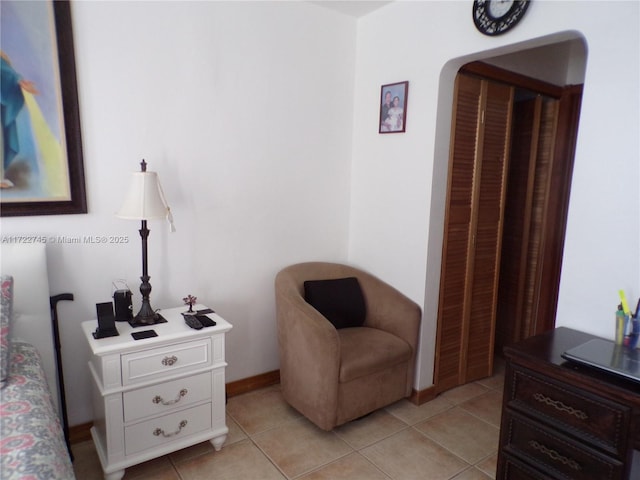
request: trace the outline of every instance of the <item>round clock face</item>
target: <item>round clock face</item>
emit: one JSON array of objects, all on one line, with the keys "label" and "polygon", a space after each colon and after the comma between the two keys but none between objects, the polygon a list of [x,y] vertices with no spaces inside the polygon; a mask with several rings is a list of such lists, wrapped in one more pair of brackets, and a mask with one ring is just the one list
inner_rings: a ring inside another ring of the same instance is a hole
[{"label": "round clock face", "polygon": [[514,27],[523,17],[529,5],[529,0],[475,0],[473,6],[473,16],[474,22],[478,30],[486,35],[495,36],[503,33]]}]

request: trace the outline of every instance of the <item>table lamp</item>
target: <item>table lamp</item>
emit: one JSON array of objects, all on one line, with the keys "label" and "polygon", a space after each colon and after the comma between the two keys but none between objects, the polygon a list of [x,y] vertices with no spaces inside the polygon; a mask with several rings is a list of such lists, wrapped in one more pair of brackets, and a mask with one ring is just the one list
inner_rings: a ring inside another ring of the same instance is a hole
[{"label": "table lamp", "polygon": [[148,267],[147,240],[150,232],[147,226],[147,220],[166,218],[170,224],[170,231],[175,232],[173,220],[170,209],[167,204],[156,172],[146,171],[147,163],[142,159],[141,166],[141,171],[133,173],[130,185],[123,204],[116,216],[127,219],[141,220],[141,227],[139,231],[142,241],[142,271],[140,291],[142,295],[142,305],[140,310],[130,323],[132,326],[151,325],[158,322],[159,317],[151,306],[149,298],[152,288],[149,282]]}]

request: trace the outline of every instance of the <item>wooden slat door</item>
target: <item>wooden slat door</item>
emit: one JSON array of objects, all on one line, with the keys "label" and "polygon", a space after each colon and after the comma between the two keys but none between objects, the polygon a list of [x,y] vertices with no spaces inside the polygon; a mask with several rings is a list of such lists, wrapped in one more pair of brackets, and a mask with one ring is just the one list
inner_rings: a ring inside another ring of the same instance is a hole
[{"label": "wooden slat door", "polygon": [[448,182],[448,195],[444,237],[438,323],[436,357],[435,383],[439,392],[461,384],[460,358],[461,344],[463,336],[464,299],[467,281],[467,265],[470,252],[469,245],[471,222],[471,212],[473,193],[472,187],[475,167],[476,143],[481,111],[481,81],[475,78],[458,76],[455,87],[455,97]]},{"label": "wooden slat door", "polygon": [[550,204],[551,182],[551,173],[553,169],[555,144],[557,129],[559,102],[554,99],[539,97],[540,107],[540,114],[537,143],[535,150],[535,170],[533,181],[530,230],[526,254],[527,263],[523,291],[522,334],[519,340],[535,335],[537,331],[537,322],[540,291],[542,280],[545,240],[548,236],[547,226],[548,210],[556,207]]},{"label": "wooden slat door", "polygon": [[545,240],[548,236],[546,223],[550,206],[551,176],[553,166],[559,101],[551,98],[537,95],[514,104],[513,122],[514,128],[505,212],[505,228],[503,236],[502,262],[500,275],[499,294],[500,301],[497,314],[496,346],[500,348],[536,334],[540,288],[543,281],[543,264]]},{"label": "wooden slat door", "polygon": [[513,343],[515,339],[521,338],[522,322],[516,320],[522,317],[525,284],[522,272],[526,270],[527,263],[526,252],[529,241],[533,183],[535,168],[535,146],[538,135],[541,100],[535,97],[514,102],[512,144],[504,222],[502,256],[499,291],[500,301],[498,305],[495,346],[500,349],[505,345]]},{"label": "wooden slat door", "polygon": [[481,125],[482,150],[477,160],[479,177],[474,182],[477,186],[478,193],[473,206],[475,221],[475,253],[470,280],[470,310],[468,320],[468,343],[466,355],[466,370],[464,383],[491,375],[493,367],[494,340],[503,222],[506,176],[509,154],[512,106],[514,88],[502,84],[486,82],[486,96],[483,121]]},{"label": "wooden slat door", "polygon": [[458,75],[456,82],[448,187],[448,194],[443,252],[436,351],[435,383],[437,391],[443,391],[466,382],[489,375],[492,369],[497,288],[504,196],[505,175],[507,164],[513,88],[466,75]]}]

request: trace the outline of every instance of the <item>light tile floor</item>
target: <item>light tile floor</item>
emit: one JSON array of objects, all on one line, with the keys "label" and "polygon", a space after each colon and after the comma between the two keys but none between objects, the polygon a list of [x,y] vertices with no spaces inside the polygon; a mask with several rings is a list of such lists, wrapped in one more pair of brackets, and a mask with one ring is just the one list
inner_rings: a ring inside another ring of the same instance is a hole
[{"label": "light tile floor", "polygon": [[[227,424],[230,430],[226,443],[220,452],[215,452],[208,441],[160,458],[127,469],[124,479],[185,480],[215,479],[220,480],[280,480],[289,479],[312,480],[480,480],[493,479],[495,475],[504,372],[502,368],[496,368],[495,376],[453,389],[420,406],[404,400],[329,432],[320,430],[284,402],[278,385],[230,398],[227,405]],[[78,480],[97,480],[103,478],[97,455],[91,440],[73,445],[75,460],[74,466]]]}]

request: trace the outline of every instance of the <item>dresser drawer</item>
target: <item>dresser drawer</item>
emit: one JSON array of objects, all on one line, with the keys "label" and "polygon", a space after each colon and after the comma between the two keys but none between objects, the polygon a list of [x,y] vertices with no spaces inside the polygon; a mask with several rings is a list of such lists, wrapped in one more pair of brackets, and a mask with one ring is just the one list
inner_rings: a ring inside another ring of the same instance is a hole
[{"label": "dresser drawer", "polygon": [[124,421],[128,422],[154,415],[176,408],[182,408],[201,401],[212,400],[212,388],[211,371],[174,380],[131,391],[125,392],[123,396],[124,408]]},{"label": "dresser drawer", "polygon": [[208,403],[179,411],[125,427],[125,449],[126,455],[131,455],[145,450],[176,441],[180,441],[194,434],[211,429],[211,404]]},{"label": "dresser drawer", "polygon": [[169,346],[151,349],[129,354],[121,355],[122,377],[123,386],[149,381],[172,374],[203,368],[212,365],[211,352],[211,341],[209,337],[199,340],[175,344]]},{"label": "dresser drawer", "polygon": [[602,454],[567,437],[521,415],[509,411],[503,419],[505,429],[502,447],[505,453],[512,455],[549,473],[551,477],[576,480],[617,480],[623,478],[624,466],[620,461]]},{"label": "dresser drawer", "polygon": [[509,390],[504,393],[509,396],[507,406],[536,417],[557,428],[563,429],[568,433],[618,456],[624,451],[630,423],[630,408],[584,391],[561,384],[520,367],[513,367],[511,371],[512,376]]},{"label": "dresser drawer", "polygon": [[544,474],[529,466],[528,466],[508,455],[504,455],[503,460],[504,464],[500,466],[499,472],[496,478],[500,480],[558,480],[551,476]]}]

